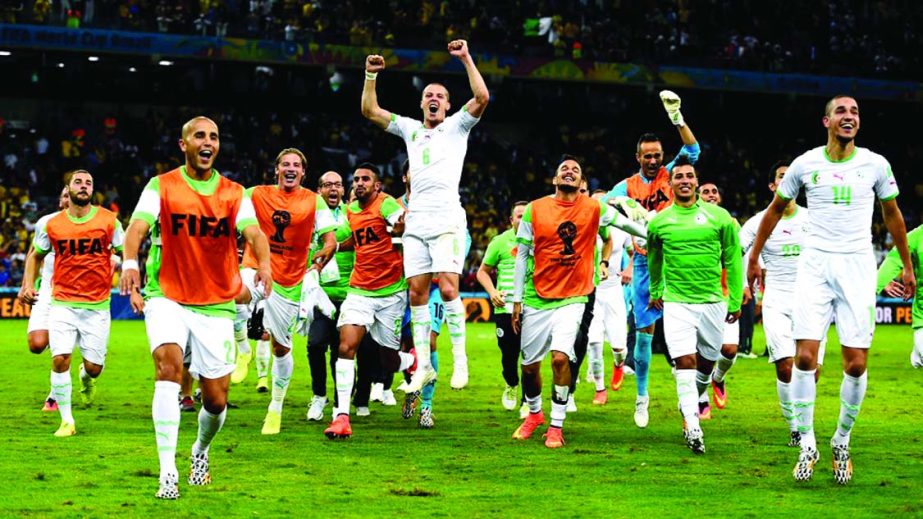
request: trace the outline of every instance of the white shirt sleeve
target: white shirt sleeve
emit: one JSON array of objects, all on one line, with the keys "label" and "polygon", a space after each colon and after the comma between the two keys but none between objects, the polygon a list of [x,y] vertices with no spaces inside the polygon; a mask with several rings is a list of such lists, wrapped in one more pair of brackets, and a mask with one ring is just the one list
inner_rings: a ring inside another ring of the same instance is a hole
[{"label": "white shirt sleeve", "polygon": [[471,115],[465,107],[461,109],[447,119],[446,122],[451,122],[453,128],[459,133],[467,135],[478,122],[480,119]]},{"label": "white shirt sleeve", "polygon": [[747,254],[755,238],[761,218],[754,216],[747,220],[741,228],[739,232],[740,245],[745,254]]},{"label": "white shirt sleeve", "polygon": [[33,242],[33,247],[37,250],[46,253],[52,250],[52,245],[46,230],[47,220],[43,221],[40,220],[36,227]]},{"label": "white shirt sleeve", "polygon": [[397,136],[407,140],[410,138],[414,130],[422,127],[422,123],[413,119],[395,114],[392,114],[392,120],[386,128],[386,132]]},{"label": "white shirt sleeve", "polygon": [[878,198],[882,200],[888,200],[893,198],[899,194],[899,190],[889,163],[884,157],[880,157],[880,167],[876,167],[876,174],[875,191]]},{"label": "white shirt sleeve", "polygon": [[390,226],[394,226],[405,212],[406,211],[402,208],[395,211],[386,217],[386,220]]},{"label": "white shirt sleeve", "polygon": [[239,232],[244,230],[240,227],[240,223],[249,220],[256,222],[256,217],[255,210],[250,197],[244,196],[241,201],[236,218],[235,226]]},{"label": "white shirt sleeve", "polygon": [[332,213],[326,203],[327,202],[319,201],[315,215],[315,224],[314,231],[316,232],[326,229],[331,230],[335,229],[336,225],[337,225]]},{"label": "white shirt sleeve", "polygon": [[797,159],[792,162],[785,175],[781,183],[777,188],[776,194],[788,201],[797,197],[802,187],[802,170],[801,161]]},{"label": "white shirt sleeve", "polygon": [[124,243],[124,231],[122,225],[120,221],[116,219],[114,222],[114,226],[113,231],[111,238],[111,246],[114,250],[122,247]]},{"label": "white shirt sleeve", "polygon": [[131,219],[133,219],[142,214],[151,217],[154,222],[159,218],[160,208],[160,201],[159,188],[155,188],[151,186],[151,181],[144,189],[141,194]]}]

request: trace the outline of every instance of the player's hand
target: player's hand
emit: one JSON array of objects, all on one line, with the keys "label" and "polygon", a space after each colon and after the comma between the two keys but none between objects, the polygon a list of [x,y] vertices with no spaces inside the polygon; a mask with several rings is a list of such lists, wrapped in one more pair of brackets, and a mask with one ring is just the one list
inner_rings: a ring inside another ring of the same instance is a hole
[{"label": "player's hand", "polygon": [[725,320],[727,324],[732,324],[734,323],[740,318],[741,312],[739,309],[738,311],[734,312],[728,312]]},{"label": "player's hand", "polygon": [[600,270],[600,281],[608,280],[609,276],[609,269],[606,263],[599,262],[601,263],[599,264]]},{"label": "player's hand", "polygon": [[630,285],[632,281],[633,275],[631,270],[627,269],[620,272],[621,282],[622,285]]},{"label": "player's hand", "polygon": [[365,71],[372,73],[377,73],[385,69],[385,61],[382,55],[369,55],[366,59],[366,64]]},{"label": "player's hand", "polygon": [[656,213],[649,212],[636,201],[630,197],[620,196],[609,199],[608,203],[624,214],[628,218],[637,223],[643,223],[647,225]]},{"label": "player's hand", "polygon": [[755,288],[757,281],[761,278],[762,272],[758,258],[752,255],[749,258],[747,266],[747,283],[746,287],[752,292]]},{"label": "player's hand", "polygon": [[902,271],[902,283],[904,287],[903,296],[903,300],[909,300],[914,297],[916,290],[916,280],[914,274],[912,270],[905,267]]},{"label": "player's hand", "polygon": [[464,59],[470,57],[466,40],[458,39],[459,40],[454,40],[448,43],[447,47],[450,54],[460,59]]},{"label": "player's hand", "polygon": [[680,111],[681,103],[680,97],[675,93],[669,90],[662,90],[659,95],[665,110],[672,123],[677,126],[685,126],[683,117]]},{"label": "player's hand", "polygon": [[522,303],[513,303],[513,311],[511,321],[511,326],[515,334],[520,335],[521,333],[522,307]]},{"label": "player's hand", "polygon": [[268,268],[262,268],[257,270],[254,278],[254,286],[260,286],[262,283],[263,289],[264,297],[268,297],[271,293],[272,287],[272,283],[271,270]]},{"label": "player's hand", "polygon": [[898,298],[903,298],[904,294],[904,284],[897,280],[893,280],[884,287],[883,292],[891,297]]},{"label": "player's hand", "polygon": [[658,298],[654,299],[650,299],[649,303],[648,304],[648,309],[655,309],[661,311],[663,310],[663,299],[661,298]]},{"label": "player's hand", "polygon": [[139,290],[135,289],[130,295],[130,305],[133,311],[136,315],[140,315],[143,312],[145,304],[144,305],[144,300]]},{"label": "player's hand", "polygon": [[752,297],[752,293],[749,287],[744,287],[743,290],[742,305],[746,305],[751,301]]},{"label": "player's hand", "polygon": [[36,302],[37,298],[37,294],[33,287],[29,286],[24,286],[20,288],[17,298],[24,305],[28,306],[32,306]]},{"label": "player's hand", "polygon": [[406,212],[402,212],[397,221],[392,228],[392,236],[403,236],[405,228],[405,220]]},{"label": "player's hand", "polygon": [[496,290],[494,290],[489,294],[491,303],[495,308],[500,308],[505,306],[505,300],[503,294]]},{"label": "player's hand", "polygon": [[130,295],[134,289],[140,290],[141,286],[140,281],[140,274],[139,270],[131,268],[133,269],[124,269],[122,270],[119,282],[119,287],[121,295]]}]

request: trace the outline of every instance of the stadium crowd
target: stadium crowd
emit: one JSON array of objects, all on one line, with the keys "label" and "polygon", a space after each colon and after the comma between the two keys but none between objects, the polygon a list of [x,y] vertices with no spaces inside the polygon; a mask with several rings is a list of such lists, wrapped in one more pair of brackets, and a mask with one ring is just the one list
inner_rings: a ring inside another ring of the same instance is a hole
[{"label": "stadium crowd", "polygon": [[614,0],[567,2],[524,0],[494,2],[417,0],[409,2],[354,0],[332,2],[300,0],[154,0],[24,0],[19,9],[8,9],[2,14],[5,21],[127,30],[389,47],[439,49],[449,40],[462,37],[479,42],[479,52],[616,62],[717,67],[782,72],[807,72],[840,75],[874,75],[880,77],[919,77],[922,7],[918,3],[895,0],[833,0],[793,3],[716,0],[659,0],[639,9],[636,4]]},{"label": "stadium crowd", "polygon": [[[206,111],[198,108],[151,108],[140,111],[130,106],[115,106],[89,111],[65,104],[37,113],[31,121],[0,121],[0,185],[0,209],[0,286],[17,286],[22,277],[22,261],[35,220],[54,209],[63,172],[78,167],[88,168],[100,180],[94,201],[116,212],[125,220],[148,178],[175,168],[181,158],[176,146],[175,122]],[[463,290],[478,290],[475,275],[489,240],[506,228],[510,205],[518,199],[534,199],[551,191],[551,173],[562,152],[582,157],[591,189],[608,189],[637,169],[634,144],[639,134],[650,130],[662,135],[668,156],[679,149],[679,141],[671,129],[658,122],[609,125],[601,122],[583,126],[556,116],[547,124],[526,126],[487,121],[473,130],[461,186],[462,200],[466,208],[473,242],[462,282]],[[328,169],[348,174],[360,162],[370,159],[382,166],[388,193],[399,195],[402,191],[399,169],[406,155],[400,144],[357,117],[322,113],[264,112],[224,109],[215,118],[222,129],[223,147],[218,169],[246,186],[269,182],[275,152],[293,144],[306,151],[309,161],[307,186],[315,188],[315,179]],[[725,189],[724,206],[742,222],[766,205],[770,194],[764,185],[765,169],[775,161],[814,144],[802,136],[817,133],[810,123],[793,131],[785,125],[801,111],[800,104],[777,103],[785,110],[777,120],[746,134],[725,131],[739,109],[735,102],[753,102],[748,98],[721,101],[725,116],[695,117],[695,103],[703,103],[709,93],[689,95],[690,121],[702,145],[702,175]],[[916,154],[911,142],[892,139],[885,145],[901,184],[910,189],[916,184],[906,173]],[[626,91],[626,101],[616,108],[616,121],[651,121],[647,105],[627,101],[639,95]],[[881,261],[890,244],[886,230],[879,226],[874,237]],[[904,214],[912,226],[920,218],[915,208],[907,207]],[[866,137],[873,140],[876,130],[869,128]],[[543,103],[541,96],[525,102]]]}]

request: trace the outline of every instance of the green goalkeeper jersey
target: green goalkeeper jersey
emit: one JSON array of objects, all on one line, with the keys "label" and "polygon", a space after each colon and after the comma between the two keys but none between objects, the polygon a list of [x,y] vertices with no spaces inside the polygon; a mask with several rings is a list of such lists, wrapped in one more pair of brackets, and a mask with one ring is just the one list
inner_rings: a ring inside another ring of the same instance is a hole
[{"label": "green goalkeeper jersey", "polygon": [[699,304],[720,302],[725,300],[721,280],[723,267],[727,270],[728,295],[728,313],[740,310],[742,299],[742,256],[736,222],[725,209],[697,200],[691,207],[685,208],[674,203],[654,218],[648,226],[648,260],[650,275],[650,297],[668,302]]},{"label": "green goalkeeper jersey", "polygon": [[[920,261],[923,254],[923,226],[919,226],[907,234],[908,246],[911,256],[913,271],[918,283],[912,307],[912,329],[923,328],[923,284],[920,283],[920,279],[923,274]],[[881,292],[890,281],[900,277],[903,266],[898,251],[895,246],[888,254],[886,258],[879,268],[877,279],[877,292]]]}]

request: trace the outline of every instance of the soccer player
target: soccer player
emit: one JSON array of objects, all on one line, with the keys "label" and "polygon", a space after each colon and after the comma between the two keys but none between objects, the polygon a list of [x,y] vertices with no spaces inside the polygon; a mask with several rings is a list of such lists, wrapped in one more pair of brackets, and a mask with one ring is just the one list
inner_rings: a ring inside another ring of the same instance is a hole
[{"label": "soccer player", "polygon": [[[799,259],[810,227],[807,208],[798,206],[793,198],[786,205],[779,223],[765,243],[759,259],[765,266],[765,274],[760,277],[763,288],[763,304],[762,317],[770,363],[775,363],[777,392],[783,416],[789,426],[790,435],[789,446],[796,447],[800,445],[800,436],[795,419],[795,411],[791,397],[791,381],[795,344],[792,334],[792,314],[796,298],[796,279]],[[764,215],[765,209],[752,217],[741,227],[740,236],[742,251],[748,253]],[[788,164],[780,161],[771,168],[768,181],[770,191],[775,192],[788,170]],[[818,364],[822,363],[825,341],[822,340],[818,357]]]},{"label": "soccer player", "polygon": [[542,408],[540,367],[542,360],[550,351],[552,356],[553,383],[551,423],[545,435],[547,448],[558,448],[564,445],[562,430],[572,378],[571,363],[576,361],[574,346],[587,297],[594,289],[596,237],[601,226],[616,225],[640,236],[646,235],[642,226],[624,218],[612,207],[578,192],[583,173],[580,164],[571,157],[565,157],[558,167],[553,181],[555,194],[531,202],[526,207],[517,232],[518,245],[514,279],[512,326],[522,336],[522,383],[530,413],[512,435],[514,439],[526,440],[545,422]]},{"label": "soccer player", "polygon": [[[902,265],[897,247],[891,249],[878,271],[877,284],[877,292],[884,290],[890,297],[904,297],[904,285],[895,279],[900,273]],[[923,368],[923,296],[919,285],[914,296],[912,311],[913,346],[911,353],[911,365],[915,368]],[[923,256],[923,227],[918,227],[908,233],[908,244],[914,268],[914,276],[918,278],[923,275],[920,261]]]},{"label": "soccer player", "polygon": [[[743,283],[741,254],[737,224],[727,211],[713,204],[705,203],[697,197],[696,190],[698,183],[696,170],[687,157],[678,157],[671,171],[670,182],[674,203],[655,216],[648,226],[647,246],[651,296],[650,306],[663,311],[665,338],[669,353],[675,364],[675,377],[680,410],[684,420],[684,436],[687,446],[697,455],[705,452],[704,436],[699,421],[698,396],[707,388],[715,361],[719,359],[725,323],[731,323],[739,317]],[[722,267],[727,270],[728,295],[726,299],[722,289]]]},{"label": "soccer player", "polygon": [[[328,402],[327,393],[327,350],[331,351],[330,368],[335,370],[339,339],[335,320],[326,316],[320,310],[315,310],[308,337],[308,358],[312,381],[313,396],[307,414],[307,419],[313,421],[323,420],[324,410]],[[351,232],[346,214],[346,207],[343,202],[344,190],[342,178],[336,171],[328,171],[318,179],[318,193],[329,209],[335,225],[335,238],[338,243],[346,242],[351,237]],[[321,287],[338,312],[346,296],[350,277],[355,260],[355,251],[336,251],[332,262],[326,265],[321,273]],[[322,246],[317,239],[312,247],[312,253],[320,250]]]},{"label": "soccer player", "polygon": [[[71,356],[76,343],[84,360],[80,366],[81,396],[84,406],[92,403],[96,389],[96,379],[101,373],[105,363],[111,319],[109,308],[113,269],[111,259],[112,251],[121,251],[124,235],[116,214],[104,208],[91,204],[94,184],[92,175],[84,170],[76,170],[65,175],[69,200],[68,207],[48,220],[42,228],[37,228],[33,242],[34,253],[24,275],[20,298],[23,304],[35,304],[39,298],[34,288],[40,262],[54,249],[51,301],[47,319],[52,360],[51,385],[62,421],[54,436],[59,437],[73,436],[76,432],[71,402],[72,388],[70,372]],[[176,408],[176,399],[171,403]]]},{"label": "soccer player", "polygon": [[414,362],[414,356],[400,351],[400,327],[407,300],[407,283],[404,277],[401,255],[393,245],[388,227],[394,227],[394,235],[400,235],[404,211],[394,198],[382,192],[380,177],[377,167],[368,163],[362,163],[355,170],[352,183],[357,200],[347,206],[347,216],[352,234],[352,246],[355,251],[355,262],[345,300],[341,306],[337,325],[340,332],[340,344],[335,369],[337,400],[333,421],[323,433],[330,439],[349,438],[352,434],[349,417],[350,401],[355,380],[355,354],[364,336],[369,333],[380,348],[381,362],[386,371],[401,371],[410,368]]},{"label": "soccer player", "polygon": [[[648,265],[644,241],[634,240],[632,289],[633,301],[632,305],[636,329],[633,357],[637,382],[637,396],[634,417],[637,426],[643,428],[647,426],[649,419],[648,375],[651,358],[651,346],[655,331],[656,321],[662,317],[662,311],[650,305]],[[655,134],[645,133],[639,139],[636,150],[636,158],[640,167],[637,173],[617,184],[603,200],[627,196],[648,211],[660,212],[672,203],[673,193],[670,187],[670,172],[675,162],[663,165],[664,156],[661,142]],[[687,157],[690,163],[695,164],[700,153],[700,148],[690,128],[685,122],[680,109],[682,100],[674,93],[666,90],[659,93],[662,103],[671,121],[677,128],[683,144],[677,157]]]},{"label": "soccer player", "polygon": [[160,485],[156,498],[175,499],[179,497],[175,452],[181,412],[176,404],[179,392],[184,349],[191,349],[190,372],[200,383],[203,405],[198,415],[198,434],[191,453],[190,485],[206,485],[211,482],[208,453],[212,441],[224,423],[230,374],[235,370],[234,299],[242,290],[235,229],[243,235],[259,262],[254,285],[262,286],[266,297],[272,288],[269,245],[258,224],[252,202],[242,186],[221,175],[212,167],[220,149],[218,126],[210,119],[199,115],[184,124],[179,142],[186,163],[180,167],[151,179],[144,189],[132,216],[126,239],[120,291],[124,294],[133,294],[141,288],[137,259],[139,246],[152,227],[159,228],[161,251],[159,265],[147,270],[149,279],[145,300],[140,304],[133,295],[133,310],[143,311],[156,377],[152,408],[152,415],[160,465]]},{"label": "soccer player", "polygon": [[440,292],[444,302],[453,351],[454,365],[451,387],[460,389],[467,385],[468,373],[465,345],[465,309],[459,295],[459,280],[464,264],[464,248],[466,216],[460,201],[459,184],[466,152],[468,135],[483,113],[489,101],[488,89],[470,54],[465,40],[454,40],[447,45],[449,53],[459,59],[466,70],[473,96],[462,108],[450,117],[445,116],[451,107],[448,89],[435,82],[424,87],[420,104],[423,114],[423,122],[393,114],[379,106],[375,89],[377,74],[386,68],[384,58],[377,55],[367,56],[366,75],[361,104],[362,114],[381,128],[405,140],[410,163],[410,180],[414,195],[413,210],[407,214],[405,233],[403,240],[404,268],[410,288],[413,339],[419,365],[406,389],[408,393],[421,390],[425,384],[437,377],[430,363],[430,347],[431,317],[427,306],[433,274],[438,274]]},{"label": "soccer player", "polygon": [[884,223],[892,236],[903,266],[901,275],[906,299],[916,292],[916,283],[907,242],[905,224],[896,200],[899,191],[887,159],[854,143],[860,126],[859,106],[853,97],[839,95],[828,101],[822,121],[827,131],[827,143],[803,154],[792,162],[761,221],[748,262],[748,279],[751,286],[760,273],[758,258],[789,203],[804,186],[809,212],[810,230],[800,255],[793,315],[793,331],[797,351],[791,389],[801,441],[801,451],[793,472],[794,479],[801,481],[810,479],[819,458],[813,426],[816,385],[814,374],[820,341],[831,319],[835,317],[837,331],[842,347],[844,374],[840,392],[841,404],[836,433],[831,440],[835,481],[843,485],[853,477],[849,448],[850,435],[867,389],[867,359],[874,332],[876,265],[871,243],[871,224],[875,198],[880,199]]},{"label": "soccer player", "polygon": [[[272,370],[271,399],[262,429],[262,434],[279,434],[281,426],[281,415],[284,401],[294,368],[294,362],[291,354],[292,342],[292,329],[298,313],[302,289],[302,280],[307,268],[322,269],[337,247],[334,231],[335,223],[325,200],[310,189],[301,186],[307,161],[303,153],[296,148],[286,148],[278,154],[275,161],[277,184],[259,186],[248,189],[247,194],[253,204],[260,229],[268,237],[274,286],[264,303],[263,324],[270,337],[273,353]],[[241,277],[250,299],[249,304],[262,300],[260,288],[252,284],[259,262],[251,247],[245,247],[242,265]],[[312,263],[308,265],[309,251],[315,236],[324,244],[313,256]]]},{"label": "soccer player", "polygon": [[[603,349],[604,338],[609,341],[613,356],[613,370],[610,386],[615,391],[620,390],[624,376],[624,363],[627,353],[627,313],[623,288],[631,277],[631,263],[628,264],[626,275],[616,270],[621,268],[623,254],[627,253],[631,255],[631,235],[619,229],[610,229],[609,239],[611,250],[600,262],[608,274],[597,284],[592,320],[588,332],[589,341],[588,348],[589,366],[595,388],[593,403],[597,405],[605,405],[608,400],[605,381]],[[598,190],[591,197],[600,201],[607,192]]]},{"label": "soccer player", "polygon": [[[715,405],[718,409],[724,409],[727,403],[727,394],[725,384],[726,375],[734,364],[738,354],[740,331],[739,319],[725,324],[720,354],[710,378],[710,382],[713,392],[713,398]],[[703,202],[721,206],[722,197],[718,187],[713,183],[704,183],[699,186],[699,196]],[[708,397],[707,387],[699,394],[699,414],[701,419],[711,419],[711,412]],[[742,305],[747,304],[751,296],[748,287],[743,287],[743,294]],[[726,277],[726,271],[722,271],[722,289],[727,292],[729,288]],[[738,229],[738,238],[740,226],[735,218],[734,222]],[[743,276],[743,266],[740,270]]]},{"label": "soccer player", "polygon": [[[54,269],[54,249],[52,248],[45,256],[42,264],[36,301],[31,310],[27,328],[27,338],[30,351],[35,354],[42,354],[49,346],[48,317],[51,305],[52,280]],[[69,188],[65,185],[59,197],[58,210],[42,217],[35,223],[35,230],[36,234],[46,227],[48,221],[62,211],[67,209],[69,202]],[[42,412],[57,412],[58,408],[52,388],[44,402]],[[23,271],[27,271],[31,268],[30,259],[34,262],[34,248],[30,246]],[[26,286],[22,285],[21,290]]]},{"label": "soccer player", "polygon": [[[513,410],[522,399],[519,390],[519,373],[517,362],[520,352],[520,335],[513,330],[511,321],[513,285],[517,247],[516,234],[528,201],[518,201],[513,204],[510,217],[510,228],[491,239],[476,275],[478,281],[488,294],[494,309],[494,317],[496,328],[497,343],[501,353],[502,375],[506,385],[501,398],[502,406],[508,410]],[[495,286],[491,278],[490,270],[496,270],[497,282]]]}]

